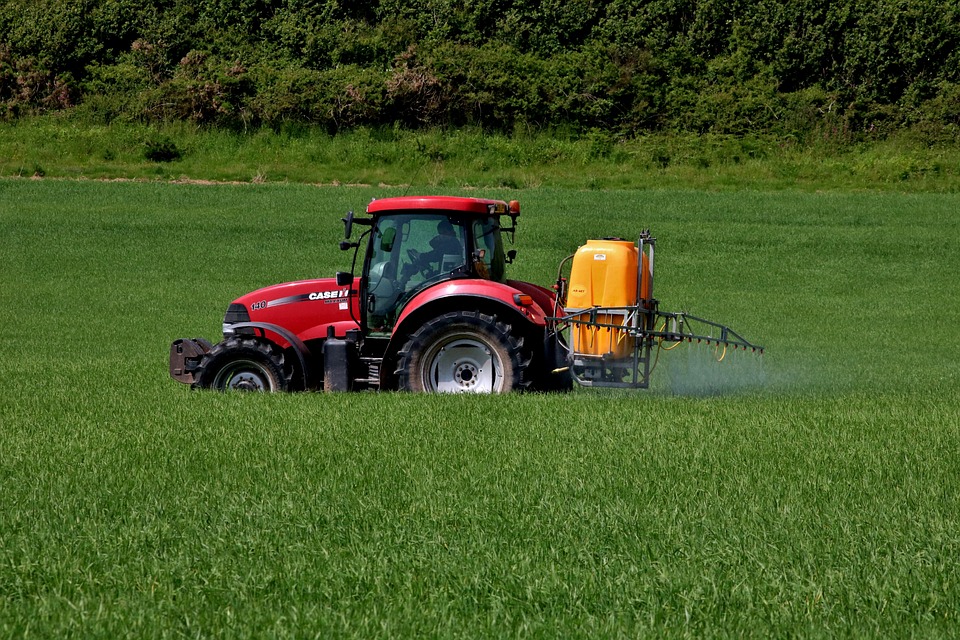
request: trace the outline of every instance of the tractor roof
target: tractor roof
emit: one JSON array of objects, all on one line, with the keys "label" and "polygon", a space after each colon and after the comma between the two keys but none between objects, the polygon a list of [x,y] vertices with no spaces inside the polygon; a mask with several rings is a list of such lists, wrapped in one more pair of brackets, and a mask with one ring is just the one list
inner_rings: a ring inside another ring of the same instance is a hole
[{"label": "tractor roof", "polygon": [[477,198],[458,197],[448,196],[405,196],[373,200],[367,207],[367,214],[383,213],[390,211],[421,210],[438,210],[453,211],[479,215],[514,215],[519,214],[519,205],[515,203],[508,205],[505,201]]}]

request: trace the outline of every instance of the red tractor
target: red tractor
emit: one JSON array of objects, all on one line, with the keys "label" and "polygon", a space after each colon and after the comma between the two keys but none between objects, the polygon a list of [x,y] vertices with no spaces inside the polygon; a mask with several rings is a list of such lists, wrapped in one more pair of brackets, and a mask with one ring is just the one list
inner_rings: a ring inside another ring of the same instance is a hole
[{"label": "red tractor", "polygon": [[[570,387],[570,376],[561,369],[554,341],[548,340],[548,317],[555,311],[555,292],[530,283],[507,280],[506,267],[516,254],[503,248],[502,231],[515,232],[519,203],[460,197],[399,197],[374,200],[367,208],[368,218],[355,218],[351,211],[344,220],[346,237],[340,248],[367,247],[359,279],[348,272],[329,278],[279,284],[249,293],[230,304],[224,319],[224,340],[215,346],[201,339],[176,340],[171,349],[171,376],[199,388],[277,391],[303,389],[404,389],[413,391],[484,392]],[[354,225],[369,227],[357,242],[349,242]]]},{"label": "red tractor", "polygon": [[[174,379],[198,388],[268,391],[390,389],[432,392],[504,392],[514,390],[567,390],[575,380],[585,385],[647,387],[653,347],[703,339],[737,349],[759,349],[725,327],[680,313],[660,313],[652,296],[654,240],[645,232],[635,244],[617,239],[590,242],[575,254],[570,279],[559,275],[554,290],[506,278],[506,269],[517,253],[503,250],[502,232],[515,233],[520,204],[476,198],[430,196],[384,198],[370,203],[364,219],[346,215],[344,250],[365,248],[360,278],[342,271],[334,277],[277,284],[242,296],[229,305],[223,323],[224,340],[215,345],[203,339],[178,339],[171,345],[170,372]],[[368,227],[357,242],[350,241],[354,225]],[[698,322],[710,328],[710,334],[690,331]]]}]

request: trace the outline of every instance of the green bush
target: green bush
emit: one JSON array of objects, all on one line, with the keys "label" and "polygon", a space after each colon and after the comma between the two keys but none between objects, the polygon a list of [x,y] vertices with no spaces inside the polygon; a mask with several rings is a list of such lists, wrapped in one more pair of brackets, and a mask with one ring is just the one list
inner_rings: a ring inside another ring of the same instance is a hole
[{"label": "green bush", "polygon": [[61,110],[72,106],[75,90],[72,76],[67,73],[55,74],[32,58],[14,58],[7,46],[0,46],[0,119],[8,119],[39,112]]},{"label": "green bush", "polygon": [[159,134],[153,134],[145,140],[143,147],[143,152],[144,158],[153,162],[171,162],[182,158],[183,153],[172,139],[165,135]]},{"label": "green bush", "polygon": [[228,61],[206,52],[193,50],[182,58],[171,79],[160,84],[152,93],[152,98],[146,106],[149,116],[164,120],[186,120],[200,124],[232,125],[250,119],[246,109],[246,99],[251,93],[252,86],[246,77],[247,70],[241,62]]},{"label": "green bush", "polygon": [[258,121],[277,127],[287,122],[306,122],[320,125],[332,132],[361,125],[380,122],[384,118],[387,102],[386,73],[351,65],[322,71],[293,67],[278,69],[267,66],[256,66],[249,72],[256,92],[248,101],[249,110]]},{"label": "green bush", "polygon": [[469,124],[510,133],[518,127],[564,128],[583,133],[600,127],[622,136],[660,130],[743,134],[749,132],[831,137],[838,141],[885,136],[904,127],[922,127],[932,135],[956,125],[955,88],[960,81],[960,8],[935,0],[883,0],[875,3],[766,0],[681,2],[677,0],[614,0],[604,3],[519,0],[482,0],[466,4],[449,0],[392,0],[352,4],[331,0],[178,0],[146,4],[130,0],[0,0],[0,117],[9,118],[79,105],[93,119],[179,120],[214,126],[282,125],[292,121],[321,125],[331,130],[394,123],[414,128]]}]

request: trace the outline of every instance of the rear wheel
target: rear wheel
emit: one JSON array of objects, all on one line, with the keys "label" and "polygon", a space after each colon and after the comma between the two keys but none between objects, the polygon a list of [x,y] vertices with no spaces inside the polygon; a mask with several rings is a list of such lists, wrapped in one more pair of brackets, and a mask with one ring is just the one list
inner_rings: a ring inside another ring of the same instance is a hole
[{"label": "rear wheel", "polygon": [[231,338],[216,345],[205,355],[201,365],[201,372],[193,387],[209,388],[219,391],[256,391],[267,392],[284,391],[289,388],[290,374],[285,371],[283,355],[276,347],[269,343],[253,338]]},{"label": "rear wheel", "polygon": [[523,341],[512,336],[507,325],[497,322],[496,318],[475,312],[462,311],[449,313],[431,320],[411,335],[401,352],[397,372],[400,389],[421,392],[474,393],[497,393],[521,389],[527,386],[524,377],[530,359],[524,352]]}]

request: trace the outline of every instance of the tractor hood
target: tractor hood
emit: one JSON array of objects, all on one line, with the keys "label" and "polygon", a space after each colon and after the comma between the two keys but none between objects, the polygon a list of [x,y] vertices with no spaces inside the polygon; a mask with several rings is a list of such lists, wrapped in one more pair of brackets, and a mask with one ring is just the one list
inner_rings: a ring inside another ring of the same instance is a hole
[{"label": "tractor hood", "polygon": [[258,289],[235,300],[231,308],[239,310],[235,305],[243,305],[250,321],[274,324],[287,328],[303,341],[325,337],[328,325],[335,325],[339,336],[348,328],[357,328],[355,318],[359,318],[357,295],[351,295],[350,287],[338,286],[335,278],[323,278],[285,283]]}]

